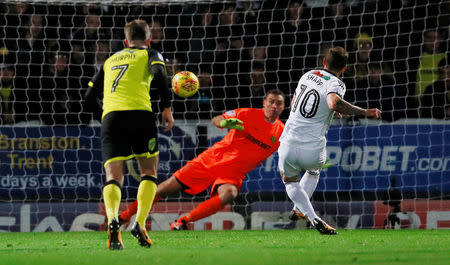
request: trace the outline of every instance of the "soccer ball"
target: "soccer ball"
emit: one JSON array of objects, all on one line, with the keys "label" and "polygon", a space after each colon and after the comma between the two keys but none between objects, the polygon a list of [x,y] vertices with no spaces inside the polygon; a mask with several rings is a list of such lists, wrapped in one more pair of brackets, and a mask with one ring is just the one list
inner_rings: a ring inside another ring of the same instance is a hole
[{"label": "soccer ball", "polygon": [[193,95],[198,91],[199,85],[199,81],[197,77],[194,73],[187,71],[181,71],[176,74],[172,79],[172,89],[174,93],[181,97],[185,98],[189,97]]}]

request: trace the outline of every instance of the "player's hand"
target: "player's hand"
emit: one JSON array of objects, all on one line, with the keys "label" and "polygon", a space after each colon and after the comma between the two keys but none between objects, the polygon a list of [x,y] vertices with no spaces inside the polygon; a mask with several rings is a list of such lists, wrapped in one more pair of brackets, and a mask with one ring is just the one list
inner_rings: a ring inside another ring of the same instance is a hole
[{"label": "player's hand", "polygon": [[174,124],[174,119],[172,114],[171,107],[167,107],[169,108],[165,108],[162,113],[162,120],[161,122],[163,127],[165,131],[167,131],[171,130]]},{"label": "player's hand", "polygon": [[351,116],[348,114],[346,114],[335,111],[335,117],[340,118],[345,118]]},{"label": "player's hand", "polygon": [[244,126],[237,124],[242,124],[244,123],[240,120],[236,118],[228,118],[230,119],[225,119],[220,122],[220,127],[222,128],[226,128],[239,130],[243,130],[244,128]]},{"label": "player's hand", "polygon": [[380,110],[376,108],[371,108],[373,109],[367,109],[365,113],[365,116],[369,118],[375,119],[379,119],[381,117],[381,113],[382,113]]}]

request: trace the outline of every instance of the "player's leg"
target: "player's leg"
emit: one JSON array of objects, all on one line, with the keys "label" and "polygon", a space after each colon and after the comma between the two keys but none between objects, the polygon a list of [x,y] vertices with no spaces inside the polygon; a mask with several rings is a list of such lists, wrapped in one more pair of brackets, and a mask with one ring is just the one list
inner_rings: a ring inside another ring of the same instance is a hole
[{"label": "player's leg", "polygon": [[300,181],[300,186],[304,189],[307,194],[309,198],[311,198],[317,186],[320,174],[320,169],[315,169],[317,170],[307,170],[302,177]]},{"label": "player's leg", "polygon": [[[171,177],[158,185],[155,197],[153,201],[153,205],[154,204],[164,198],[172,194],[180,191],[184,189],[184,188],[181,183],[177,180],[175,176],[171,176]],[[137,209],[138,201],[136,200],[119,216],[119,220],[122,222],[128,222],[135,213],[136,215]]]},{"label": "player's leg", "polygon": [[121,112],[111,112],[104,117],[101,130],[102,152],[106,177],[106,181],[102,191],[106,214],[108,221],[108,246],[111,250],[118,249],[123,249],[123,245],[121,237],[120,225],[118,221],[118,216],[121,199],[121,188],[123,184],[123,160],[125,160],[127,156],[131,154],[131,150],[126,132],[120,129],[122,119],[120,118]]},{"label": "player's leg", "polygon": [[226,205],[234,201],[238,194],[242,184],[243,176],[235,176],[231,173],[223,173],[228,177],[221,178],[217,178],[214,182],[211,191],[211,198],[201,203],[194,209],[188,214],[180,218],[175,222],[171,224],[171,230],[182,230],[186,229],[189,222],[194,222],[214,214],[220,210]]},{"label": "player's leg", "polygon": [[[316,169],[318,170],[307,170],[304,174],[301,179],[300,184],[304,190],[305,190],[308,195],[308,196],[311,200],[311,198],[317,186],[320,174],[320,170]],[[294,204],[294,206],[289,216],[289,220],[296,221],[300,219],[306,219],[306,217]],[[327,168],[331,166],[333,165],[327,162],[330,160],[327,158],[323,168]]]},{"label": "player's leg", "polygon": [[235,185],[226,183],[221,185],[217,188],[217,192],[209,199],[201,203],[188,214],[179,219],[178,222],[182,222],[187,223],[196,221],[207,217],[216,213],[220,210],[226,205],[232,202],[237,197],[238,193],[238,189]]},{"label": "player's leg", "polygon": [[307,220],[306,216],[303,212],[302,214],[301,210],[294,204],[293,208],[290,213],[288,217],[291,221],[296,221],[302,219]]},{"label": "player's leg", "polygon": [[219,172],[226,176],[231,176],[233,175],[218,169],[211,168],[207,169],[200,163],[190,162],[183,167],[174,174],[174,175],[181,184],[186,192],[193,195],[205,190],[212,185],[211,194],[211,198],[201,203],[187,215],[180,218],[178,220],[171,224],[171,230],[183,230],[187,229],[187,224],[211,215],[223,208],[223,206],[232,201],[236,197],[241,186],[243,177],[240,177],[228,179],[218,177]]},{"label": "player's leg", "polygon": [[291,145],[282,143],[278,149],[279,157],[279,163],[278,165],[282,179],[285,185],[286,191],[288,196],[294,203],[294,212],[296,207],[311,221],[319,217],[316,215],[311,203],[308,195],[298,181],[298,176],[302,170],[301,166],[300,166],[298,161],[303,155],[299,152],[299,148],[291,148],[290,149]]},{"label": "player's leg", "polygon": [[[308,189],[311,194],[313,193],[317,184],[315,179],[309,179],[302,185],[298,182],[297,177],[303,167],[310,172],[318,172],[320,175],[320,169],[326,160],[326,154],[325,147],[321,148],[313,148],[309,149],[303,148],[290,148],[282,145],[279,149],[279,165],[280,173],[284,181],[287,193],[289,197],[295,204],[294,211],[296,206],[319,232],[323,234],[337,234],[336,230],[330,226],[320,218],[316,214],[310,201],[310,196],[304,188]],[[309,172],[306,176],[310,176]]]},{"label": "player's leg", "polygon": [[213,192],[214,195],[211,198],[200,204],[187,215],[185,217],[186,222],[194,222],[214,214],[220,210],[226,205],[234,201],[238,194],[238,188],[233,184],[225,183],[217,187],[217,193]]},{"label": "player's leg", "polygon": [[120,206],[121,196],[121,188],[123,184],[123,161],[114,161],[109,163],[105,166],[106,178],[106,182],[103,188],[103,196],[105,205],[105,209],[108,219],[108,223],[111,223],[112,219],[114,218],[118,219],[118,211]]},{"label": "player's leg", "polygon": [[[137,204],[138,204],[137,200],[135,200],[129,205],[128,206],[126,210],[122,212],[119,216],[119,221],[121,225],[126,223],[130,221],[133,215],[135,215],[137,211]],[[154,198],[154,203],[156,202]]]},{"label": "player's leg", "polygon": [[142,227],[145,227],[145,220],[147,217],[154,202],[155,195],[159,193],[158,199],[165,197],[175,192],[182,190],[183,187],[179,181],[173,176],[159,185],[157,188],[156,183],[156,177],[153,177],[157,174],[156,167],[158,163],[158,156],[148,158],[138,158],[139,166],[141,171],[142,179],[138,189],[137,202],[136,222]]},{"label": "player's leg", "polygon": [[[300,181],[300,186],[305,190],[310,200],[316,188],[319,178],[320,172],[321,171],[317,170],[310,171],[309,170],[305,172]],[[296,221],[300,219],[306,219],[306,218],[305,214],[301,212],[301,211],[295,204],[289,216],[289,220]]]},{"label": "player's leg", "polygon": [[[300,217],[302,212],[306,217],[317,230],[322,234],[333,235],[337,234],[337,230],[329,225],[319,217],[315,213],[311,203],[308,195],[298,182],[296,177],[287,177],[283,174],[281,174],[286,187],[286,191],[289,197],[300,211],[297,216]],[[294,210],[295,214],[295,208]]]},{"label": "player's leg", "polygon": [[109,249],[114,250],[119,250],[123,249],[123,244],[121,236],[120,225],[118,221],[118,215],[121,199],[121,188],[123,184],[123,161],[113,161],[105,165],[106,178],[106,182],[103,189],[103,196],[105,208],[108,220],[108,238],[107,245]]},{"label": "player's leg", "polygon": [[154,198],[156,193],[157,185],[157,173],[158,155],[157,153],[150,157],[135,157],[137,158],[141,176],[141,180],[138,189],[137,198],[137,202],[136,221],[131,230],[132,235],[137,238],[140,245],[144,247],[150,247],[152,244],[152,242],[148,236],[145,226],[147,217],[150,210],[153,204]]},{"label": "player's leg", "polygon": [[311,221],[319,217],[316,215],[308,196],[305,190],[299,184],[297,176],[287,176],[283,173],[281,173],[282,179],[285,185],[285,188],[288,196],[294,203],[297,208]]},{"label": "player's leg", "polygon": [[[135,201],[128,205],[127,209],[120,214],[119,218],[119,222],[121,225],[127,223],[131,218],[137,211],[137,200],[135,200]],[[140,174],[134,169],[134,163],[133,159],[131,159],[126,161],[126,165],[128,172],[133,178],[139,182],[140,182],[141,178]],[[154,203],[158,201],[157,197],[156,198],[155,196]]]},{"label": "player's leg", "polygon": [[[157,193],[160,198],[164,198],[170,195],[171,194],[178,192],[182,190],[189,190],[186,192],[193,194],[195,194],[199,192],[194,193],[189,191],[190,188],[179,180],[173,175],[168,179],[159,185],[158,184],[158,188]],[[187,224],[186,220],[182,220],[182,218],[181,218],[170,224],[170,229],[173,230],[187,230]],[[183,174],[178,175],[178,174],[176,175],[183,177]],[[175,172],[179,173],[179,171]]]},{"label": "player's leg", "polygon": [[306,164],[313,165],[312,168],[307,165],[309,169],[305,172],[301,179],[300,184],[307,193],[310,199],[311,198],[317,186],[320,174],[321,169],[332,165],[328,163],[329,159],[327,157],[326,149],[324,145],[322,148],[318,148],[311,151],[310,160],[306,159]]},{"label": "player's leg", "polygon": [[137,198],[138,205],[137,209],[136,218],[136,222],[140,224],[141,226],[145,226],[145,221],[151,208],[156,193],[157,185],[156,183],[157,179],[157,166],[159,159],[158,155],[153,155],[155,156],[149,158],[143,157],[137,157],[138,162],[141,174],[141,181],[138,189]]},{"label": "player's leg", "polygon": [[[189,162],[173,174],[170,178],[159,184],[157,188],[157,192],[155,197],[155,201],[159,201],[159,200],[179,191],[184,190],[188,193],[193,195],[198,193],[204,190],[209,186],[210,186],[213,180],[201,164]],[[131,204],[127,210],[122,213],[120,217],[124,221],[128,221],[131,217],[131,216],[137,212],[137,208],[138,202],[136,201]]]},{"label": "player's leg", "polygon": [[222,206],[224,206],[234,201],[236,198],[239,192],[239,188],[236,185],[228,183],[224,183],[226,184],[221,184],[217,189],[217,194],[219,197],[221,201]]},{"label": "player's leg", "polygon": [[[333,235],[337,234],[337,230],[329,225],[318,216],[316,214],[309,199],[308,195],[304,189],[300,185],[296,179],[296,177],[289,178],[282,174],[282,177],[285,184],[287,194],[289,198],[293,201],[295,205],[293,211],[290,215],[291,220],[297,220],[305,216],[308,221],[322,234]],[[299,209],[300,211],[295,210]],[[297,218],[292,217],[296,216]]]},{"label": "player's leg", "polygon": [[[183,177],[186,175],[201,176],[200,172],[196,171],[197,165],[192,166],[188,163],[176,172],[171,177],[159,184],[157,188],[155,197],[153,201],[153,204],[170,195],[176,192],[183,190],[189,189],[190,187],[179,181],[176,176],[183,179],[186,183],[193,184],[196,178],[194,177]],[[138,201],[136,200],[121,214],[119,219],[123,222],[128,222],[131,218],[137,211]],[[191,192],[190,192],[187,193],[196,194]]]},{"label": "player's leg", "polygon": [[136,221],[131,230],[131,234],[138,239],[139,245],[146,247],[150,247],[152,243],[147,234],[145,226],[145,222],[152,205],[155,196],[157,184],[157,178],[158,156],[159,154],[157,138],[157,131],[155,115],[151,112],[147,111],[130,111],[126,121],[128,128],[130,138],[129,140],[132,151],[138,162],[141,179],[138,189],[137,198],[137,206]]},{"label": "player's leg", "polygon": [[[305,153],[309,153],[308,157],[303,159],[305,162],[306,173],[305,173],[300,182],[300,186],[305,190],[310,199],[316,188],[320,174],[321,169],[327,161],[327,157],[325,145],[321,148],[317,148],[313,149]],[[337,230],[329,225],[319,217],[315,218],[317,219],[311,221],[315,228],[322,234],[334,235],[337,234]]]},{"label": "player's leg", "polygon": [[315,213],[309,200],[309,197],[306,192],[301,186],[298,182],[298,176],[302,170],[297,160],[299,159],[298,148],[290,148],[292,144],[288,144],[282,143],[278,150],[279,156],[278,167],[288,196],[294,203],[294,210],[297,208],[305,215],[309,218],[312,218],[312,220],[317,217]]}]

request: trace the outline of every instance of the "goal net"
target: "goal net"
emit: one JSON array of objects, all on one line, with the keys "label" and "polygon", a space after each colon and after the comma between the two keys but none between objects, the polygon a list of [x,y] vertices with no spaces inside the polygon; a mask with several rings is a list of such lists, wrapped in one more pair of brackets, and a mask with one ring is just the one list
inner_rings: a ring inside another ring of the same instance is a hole
[{"label": "goal net", "polygon": [[[82,98],[88,83],[109,56],[124,47],[123,25],[134,19],[145,19],[151,27],[151,47],[161,52],[165,58],[168,77],[181,70],[191,71],[199,77],[200,87],[198,94],[186,99],[174,96],[173,105],[176,126],[171,132],[159,131],[160,148],[159,181],[163,181],[187,162],[222,138],[227,133],[211,125],[210,118],[229,110],[245,107],[261,108],[264,92],[277,87],[285,93],[288,106],[300,76],[307,71],[322,66],[323,55],[327,48],[340,45],[350,52],[350,62],[342,79],[347,87],[345,100],[365,108],[380,108],[383,113],[381,121],[371,121],[358,117],[335,119],[328,133],[328,155],[333,166],[321,172],[319,183],[311,199],[315,210],[330,224],[340,228],[450,228],[450,124],[449,8],[449,1],[362,1],[340,0],[306,1],[181,1],[3,1],[0,5],[0,231],[76,231],[104,229],[104,209],[101,192],[104,181],[100,144],[99,113],[86,111]],[[289,221],[288,215],[293,206],[287,197],[278,170],[276,153],[247,175],[238,199],[220,212],[195,223],[192,229],[290,229],[307,227],[306,223]],[[170,223],[208,197],[208,190],[198,195],[176,194],[154,205],[148,227],[153,230],[168,230]],[[135,200],[138,186],[135,162],[127,160],[121,210]],[[157,91],[150,91],[155,112],[159,112]],[[285,122],[290,111],[287,107],[280,119]]]}]

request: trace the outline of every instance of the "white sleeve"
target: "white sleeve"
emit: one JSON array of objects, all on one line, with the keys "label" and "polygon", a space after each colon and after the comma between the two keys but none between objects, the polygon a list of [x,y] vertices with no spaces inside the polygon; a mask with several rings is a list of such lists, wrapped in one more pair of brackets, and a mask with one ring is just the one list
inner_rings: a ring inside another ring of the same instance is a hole
[{"label": "white sleeve", "polygon": [[346,87],[344,83],[340,80],[336,79],[334,80],[328,84],[327,89],[327,94],[331,93],[335,93],[339,95],[342,99],[344,96],[346,91]]}]

